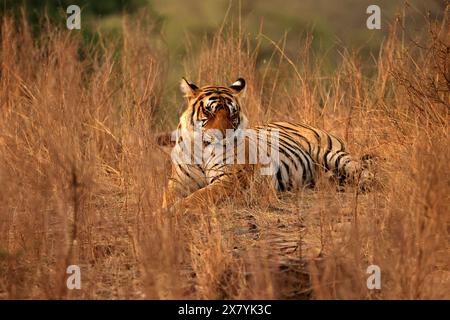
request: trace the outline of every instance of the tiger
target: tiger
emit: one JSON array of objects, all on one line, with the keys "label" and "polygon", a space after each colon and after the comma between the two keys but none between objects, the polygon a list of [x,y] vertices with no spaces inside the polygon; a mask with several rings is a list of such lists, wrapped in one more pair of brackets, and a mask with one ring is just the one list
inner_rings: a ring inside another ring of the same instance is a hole
[{"label": "tiger", "polygon": [[[242,110],[241,99],[247,83],[243,78],[239,78],[229,86],[221,86],[209,85],[200,87],[182,77],[180,87],[188,105],[182,114],[174,136],[175,144],[172,150],[172,160],[186,156],[186,150],[192,151],[192,147],[203,147],[211,151],[192,161],[196,157],[189,154],[184,158],[191,161],[173,161],[171,175],[163,199],[163,209],[188,210],[217,203],[232,194],[236,189],[248,187],[250,180],[263,165],[250,159],[251,146],[261,140],[266,143],[257,151],[266,158],[265,168],[270,167],[270,182],[277,191],[285,191],[314,186],[321,170],[337,180],[340,186],[353,182],[362,191],[368,191],[373,181],[373,176],[367,163],[368,157],[356,161],[350,154],[342,139],[323,130],[304,123],[294,123],[286,121],[270,122],[266,124],[249,127],[247,118]],[[241,139],[237,139],[243,131],[249,128],[254,136],[245,136]],[[243,150],[243,161],[238,163],[236,150]],[[232,146],[227,150],[230,141]],[[200,134],[200,139],[194,140]]]}]

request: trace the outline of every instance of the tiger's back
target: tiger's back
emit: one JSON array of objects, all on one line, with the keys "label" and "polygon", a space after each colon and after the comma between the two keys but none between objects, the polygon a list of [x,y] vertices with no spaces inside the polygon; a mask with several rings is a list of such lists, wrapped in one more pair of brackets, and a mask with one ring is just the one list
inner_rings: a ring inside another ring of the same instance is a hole
[{"label": "tiger's back", "polygon": [[318,173],[322,171],[330,173],[333,177],[337,178],[341,185],[351,179],[357,179],[356,175],[362,172],[363,168],[359,161],[355,161],[347,151],[345,143],[339,138],[321,129],[303,123],[281,122],[273,122],[263,126],[256,126],[261,130],[276,130],[279,136],[279,160],[276,165],[278,169],[275,176],[274,182],[277,189],[281,191],[291,190],[296,188],[315,185],[317,179]]}]

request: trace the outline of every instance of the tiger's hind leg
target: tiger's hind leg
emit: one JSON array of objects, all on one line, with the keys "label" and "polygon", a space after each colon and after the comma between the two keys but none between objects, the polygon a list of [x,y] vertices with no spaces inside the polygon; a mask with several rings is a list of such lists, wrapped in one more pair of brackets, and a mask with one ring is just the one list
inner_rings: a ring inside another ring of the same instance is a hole
[{"label": "tiger's hind leg", "polygon": [[352,159],[350,155],[346,154],[341,161],[336,161],[334,169],[334,177],[338,182],[338,190],[341,191],[345,190],[345,185],[356,185],[361,192],[367,192],[371,190],[374,183],[374,175],[373,170],[375,159],[376,158],[370,155],[363,155],[359,161]]},{"label": "tiger's hind leg", "polygon": [[361,170],[360,174],[358,188],[359,186],[360,191],[364,192],[371,191],[375,184],[375,171],[376,163],[378,158],[375,156],[369,154],[365,154],[360,158]]}]

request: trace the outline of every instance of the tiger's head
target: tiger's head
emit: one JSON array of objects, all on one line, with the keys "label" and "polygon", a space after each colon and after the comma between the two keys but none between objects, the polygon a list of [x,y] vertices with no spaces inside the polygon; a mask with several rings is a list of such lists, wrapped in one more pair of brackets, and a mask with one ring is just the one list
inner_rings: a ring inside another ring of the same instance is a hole
[{"label": "tiger's head", "polygon": [[183,78],[180,87],[187,101],[187,108],[182,115],[180,119],[179,129],[183,129],[191,131],[200,127],[202,131],[211,130],[218,130],[225,134],[226,129],[244,129],[247,125],[247,120],[245,116],[242,112],[239,99],[244,91],[245,85],[245,80],[241,78],[237,79],[234,83],[227,87],[223,86],[210,86],[199,87]]}]

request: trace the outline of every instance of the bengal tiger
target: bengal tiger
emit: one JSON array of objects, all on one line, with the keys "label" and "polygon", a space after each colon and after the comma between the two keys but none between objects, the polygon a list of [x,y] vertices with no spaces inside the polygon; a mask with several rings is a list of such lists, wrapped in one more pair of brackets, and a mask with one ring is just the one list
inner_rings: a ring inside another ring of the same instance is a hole
[{"label": "bengal tiger", "polygon": [[[195,156],[188,154],[184,158],[191,161],[173,161],[172,172],[164,197],[163,208],[187,210],[215,203],[231,194],[238,188],[245,188],[251,179],[263,165],[257,162],[251,161],[251,145],[257,141],[264,141],[266,146],[257,151],[264,154],[268,160],[265,164],[271,168],[271,180],[275,189],[280,191],[297,189],[314,185],[320,170],[330,173],[342,185],[349,182],[356,183],[361,190],[368,190],[374,177],[364,159],[356,160],[351,157],[341,139],[325,131],[303,123],[273,122],[251,128],[254,135],[238,139],[239,133],[246,129],[248,121],[241,108],[240,99],[246,85],[245,79],[240,78],[228,87],[211,85],[199,87],[183,78],[180,86],[187,102],[187,107],[181,116],[175,137],[175,145],[172,151],[172,160],[186,155],[186,151],[196,147],[200,140],[200,147],[207,148],[213,146],[209,153],[203,154],[194,161]],[[244,150],[243,155],[244,161],[236,162],[237,150]],[[204,134],[196,145],[195,136]],[[276,149],[273,142],[276,135]],[[232,145],[228,150],[227,143]]]}]

